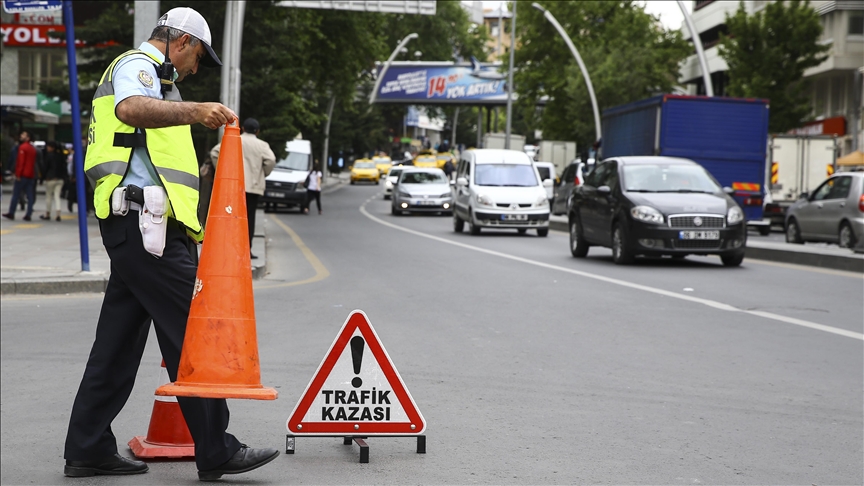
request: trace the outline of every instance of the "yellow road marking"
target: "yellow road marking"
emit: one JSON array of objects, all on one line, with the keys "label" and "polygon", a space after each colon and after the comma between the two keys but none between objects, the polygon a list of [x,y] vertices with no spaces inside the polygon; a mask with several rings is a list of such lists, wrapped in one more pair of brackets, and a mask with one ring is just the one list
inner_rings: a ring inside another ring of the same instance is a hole
[{"label": "yellow road marking", "polygon": [[35,224],[19,224],[15,225],[16,230],[17,229],[33,229],[38,228],[42,226],[42,224],[38,224],[34,223]]},{"label": "yellow road marking", "polygon": [[301,285],[320,281],[330,276],[330,273],[317,257],[305,244],[296,232],[277,218],[269,218],[282,228],[290,237],[316,272],[315,276],[304,280],[270,285],[257,286],[256,289],[264,289],[277,288]]},{"label": "yellow road marking", "polygon": [[4,235],[9,234],[13,232],[14,232],[14,230],[8,229],[3,229],[5,230],[0,230],[0,235]]}]

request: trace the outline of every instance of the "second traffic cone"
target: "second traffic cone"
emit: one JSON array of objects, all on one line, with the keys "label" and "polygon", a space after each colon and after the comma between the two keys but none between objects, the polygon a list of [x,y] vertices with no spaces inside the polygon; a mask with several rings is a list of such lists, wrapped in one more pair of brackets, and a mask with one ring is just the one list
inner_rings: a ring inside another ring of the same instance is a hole
[{"label": "second traffic cone", "polygon": [[[156,396],[146,437],[142,436],[137,436],[130,440],[128,444],[134,455],[139,458],[182,458],[195,456],[194,442],[176,398],[172,397]],[[159,385],[170,383],[164,360],[161,364],[160,380]]]},{"label": "second traffic cone", "polygon": [[206,235],[201,253],[176,382],[159,387],[155,394],[207,398],[239,398],[273,400],[277,398],[276,389],[263,387],[261,383],[254,306],[242,150],[238,127],[228,125],[224,132],[210,204]]}]

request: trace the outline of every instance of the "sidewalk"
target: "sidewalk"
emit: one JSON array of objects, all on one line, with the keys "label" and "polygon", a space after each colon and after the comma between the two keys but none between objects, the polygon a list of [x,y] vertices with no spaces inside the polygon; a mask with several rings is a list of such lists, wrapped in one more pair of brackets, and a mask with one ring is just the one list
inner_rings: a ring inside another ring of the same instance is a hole
[{"label": "sidewalk", "polygon": [[[61,201],[64,205],[61,222],[40,220],[38,216],[44,213],[45,199],[43,186],[37,186],[37,195],[32,221],[21,220],[25,213],[19,210],[14,221],[0,218],[0,294],[57,294],[87,292],[104,292],[110,272],[110,262],[102,243],[97,219],[92,215],[87,218],[90,272],[82,271],[79,236],[78,215],[65,210],[65,200]],[[252,260],[253,278],[260,278],[266,275],[266,217],[260,208],[256,220],[255,236],[252,243],[252,252],[259,258]],[[12,184],[2,184],[2,212],[6,213],[11,196]],[[326,178],[323,190],[328,191],[348,180],[335,176]]]},{"label": "sidewalk", "polygon": [[[794,245],[780,241],[763,240],[754,234],[749,234],[746,249],[746,258],[796,264],[848,271],[864,273],[864,255],[855,253],[853,250],[840,248],[835,245],[815,244]],[[551,215],[550,220],[550,229],[565,232],[569,232],[566,216],[559,216]]]}]

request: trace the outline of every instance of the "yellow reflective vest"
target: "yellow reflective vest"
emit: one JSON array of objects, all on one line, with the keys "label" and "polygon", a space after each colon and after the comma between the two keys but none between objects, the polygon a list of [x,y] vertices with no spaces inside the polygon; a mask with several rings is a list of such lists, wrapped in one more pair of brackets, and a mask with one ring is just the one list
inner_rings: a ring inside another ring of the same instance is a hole
[{"label": "yellow reflective vest", "polygon": [[[183,224],[189,236],[199,242],[203,240],[203,229],[198,218],[199,190],[199,172],[196,153],[193,145],[190,125],[152,129],[140,129],[140,133],[136,133],[136,128],[122,122],[115,116],[115,99],[112,79],[115,66],[122,59],[130,55],[142,54],[153,60],[157,67],[161,64],[158,59],[141,50],[130,50],[115,58],[103,75],[94,95],[88,135],[88,143],[84,170],[94,190],[94,204],[97,217],[105,220],[111,213],[111,194],[125,177],[134,148],[145,148],[161,183],[166,190],[169,201],[169,215]],[[181,101],[176,88],[166,94],[166,101]]]}]

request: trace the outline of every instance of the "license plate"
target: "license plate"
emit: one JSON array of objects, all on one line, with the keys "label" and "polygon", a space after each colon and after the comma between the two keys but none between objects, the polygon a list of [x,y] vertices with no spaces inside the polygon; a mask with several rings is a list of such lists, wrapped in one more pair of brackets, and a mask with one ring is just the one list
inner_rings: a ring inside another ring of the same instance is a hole
[{"label": "license plate", "polygon": [[280,192],[274,192],[268,191],[267,193],[266,191],[266,196],[276,198],[285,198],[285,194]]},{"label": "license plate", "polygon": [[439,204],[435,201],[431,200],[419,200],[414,204],[422,206],[430,206],[437,205]]},{"label": "license plate", "polygon": [[679,239],[686,240],[719,240],[720,236],[719,231],[679,231]]},{"label": "license plate", "polygon": [[501,219],[507,221],[523,221],[528,219],[528,215],[524,214],[503,214],[502,216],[501,214]]}]

